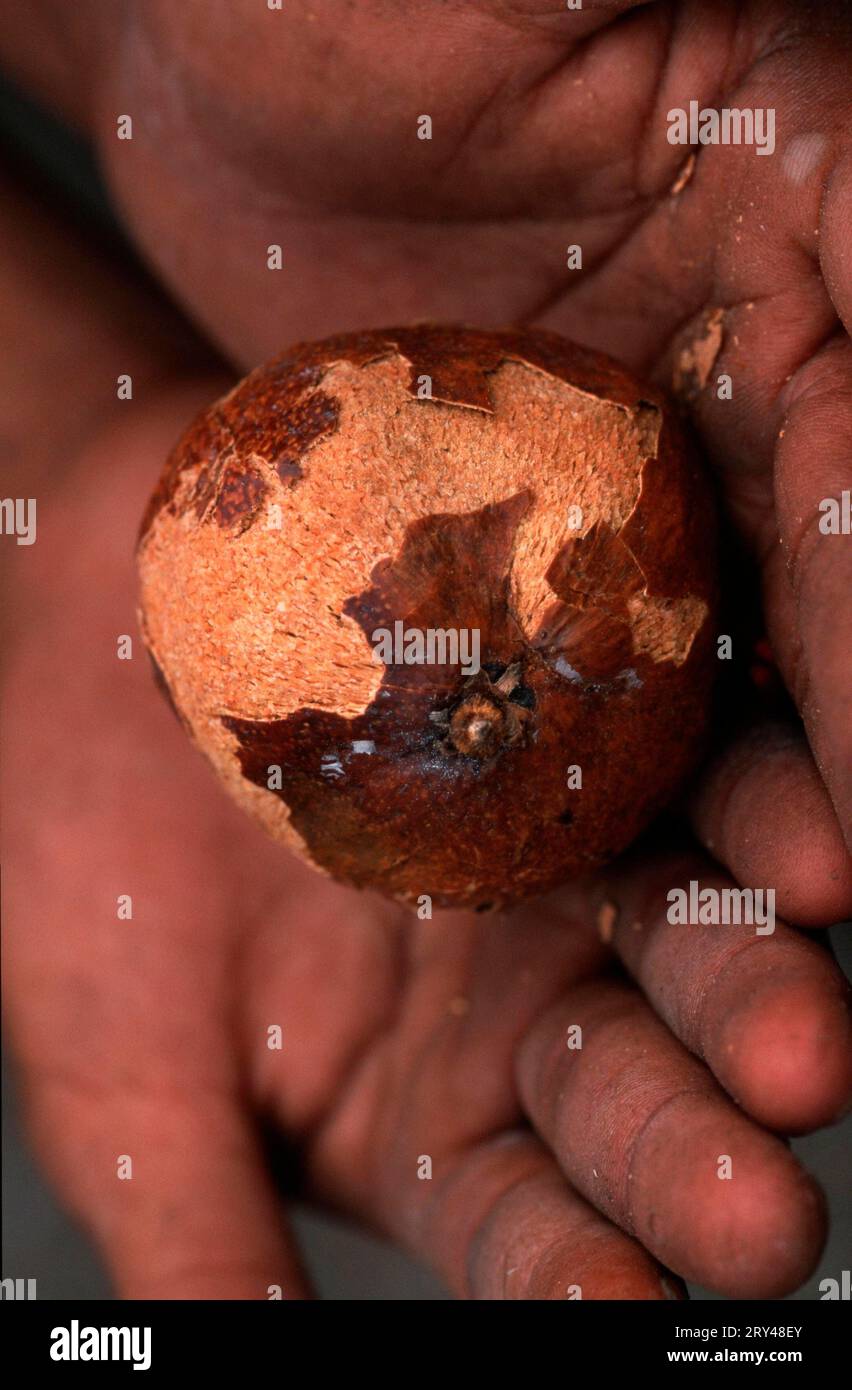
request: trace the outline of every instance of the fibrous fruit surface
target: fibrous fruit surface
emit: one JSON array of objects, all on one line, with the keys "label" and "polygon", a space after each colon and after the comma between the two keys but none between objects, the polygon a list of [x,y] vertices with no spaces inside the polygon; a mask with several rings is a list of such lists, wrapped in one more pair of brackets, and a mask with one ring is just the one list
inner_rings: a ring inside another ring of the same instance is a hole
[{"label": "fibrous fruit surface", "polygon": [[142,628],[156,671],[183,723],[234,796],[276,837],[334,876],[412,902],[428,894],[436,905],[491,906],[522,898],[602,863],[626,846],[679,787],[700,752],[707,719],[714,646],[715,559],[711,499],[667,401],[612,361],[547,333],[421,325],[300,344],[254,372],[194,422],[175,447],[145,515],[139,543]]}]

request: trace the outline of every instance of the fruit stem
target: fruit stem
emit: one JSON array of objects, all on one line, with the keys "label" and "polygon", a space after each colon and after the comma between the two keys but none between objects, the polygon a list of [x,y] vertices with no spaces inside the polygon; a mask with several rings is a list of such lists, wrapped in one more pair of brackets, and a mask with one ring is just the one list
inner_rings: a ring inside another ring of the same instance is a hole
[{"label": "fruit stem", "polygon": [[458,753],[483,759],[493,756],[505,742],[506,722],[504,711],[495,703],[481,693],[475,692],[465,697],[452,714],[449,727],[448,740]]}]

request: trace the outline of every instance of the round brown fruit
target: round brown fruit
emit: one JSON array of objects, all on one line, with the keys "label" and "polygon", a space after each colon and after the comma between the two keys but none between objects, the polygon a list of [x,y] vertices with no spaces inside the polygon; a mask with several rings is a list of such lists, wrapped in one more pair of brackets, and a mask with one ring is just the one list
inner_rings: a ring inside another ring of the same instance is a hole
[{"label": "round brown fruit", "polygon": [[278,839],[336,878],[408,901],[485,908],[537,893],[605,861],[627,845],[679,788],[701,751],[709,709],[716,600],[714,531],[709,493],[666,400],[609,359],[544,332],[423,326],[353,334],[297,346],[255,371],[191,425],[169,460],[143,521],[139,552],[143,630],[157,673],[181,719],[232,794]]}]

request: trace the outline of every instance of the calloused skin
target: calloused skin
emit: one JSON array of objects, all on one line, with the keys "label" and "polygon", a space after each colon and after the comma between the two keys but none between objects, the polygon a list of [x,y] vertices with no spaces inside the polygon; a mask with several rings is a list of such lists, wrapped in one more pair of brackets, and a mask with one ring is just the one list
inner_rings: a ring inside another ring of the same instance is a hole
[{"label": "calloused skin", "polygon": [[[761,561],[767,630],[808,733],[759,727],[718,756],[692,799],[696,848],[631,855],[605,874],[501,917],[438,914],[429,922],[320,878],[272,845],[226,801],[154,690],[138,639],[131,662],[116,659],[118,635],[135,632],[132,544],[141,507],[176,433],[230,379],[173,311],[87,253],[57,221],[10,194],[0,217],[0,290],[13,306],[17,341],[0,359],[10,412],[4,443],[9,494],[39,497],[37,545],[12,550],[15,592],[6,689],[6,1013],[35,1147],[65,1202],[94,1235],[123,1296],[263,1299],[273,1283],[295,1298],[311,1292],[257,1140],[261,1115],[299,1144],[307,1189],[427,1258],[458,1295],[485,1298],[665,1298],[681,1291],[674,1273],[734,1296],[778,1296],[805,1280],[818,1255],[825,1221],[820,1196],[775,1133],[803,1133],[838,1117],[852,1097],[848,990],[820,942],[780,922],[774,932],[667,924],[665,892],[687,881],[775,886],[779,914],[816,928],[850,912],[849,549],[816,527],[817,502],[850,485],[852,270],[848,235],[852,187],[846,85],[852,27],[828,5],[800,31],[793,3],[563,7],[536,3],[411,4],[299,5],[105,4],[40,2],[26,27],[1,0],[0,61],[95,138],[130,228],[176,297],[235,365],[249,365],[295,338],[419,317],[543,322],[664,379],[708,308],[725,306],[725,338],[715,371],[732,374],[733,400],[702,392],[692,410],[732,518]],[[704,148],[683,192],[669,196],[685,153],[665,143],[665,110],[693,98],[706,105],[775,106],[779,148],[770,159],[736,147]],[[596,929],[602,902],[619,906],[610,943]],[[564,271],[566,245],[584,246],[582,277]],[[115,115],[134,113],[134,141],[115,141]],[[114,400],[116,375],[132,372],[133,402]],[[266,270],[268,243],[285,247],[285,271]],[[433,142],[415,140],[419,114],[433,115]],[[118,1155],[133,1157],[133,1181],[116,1180]],[[131,894],[133,920],[117,919],[117,896]],[[583,1050],[567,1049],[568,1028],[580,1024]],[[432,1181],[417,1178],[420,1155],[432,1157]],[[732,1156],[732,1180],[717,1178],[720,1155]],[[282,1026],[282,1050],[267,1047],[269,1026]]]}]

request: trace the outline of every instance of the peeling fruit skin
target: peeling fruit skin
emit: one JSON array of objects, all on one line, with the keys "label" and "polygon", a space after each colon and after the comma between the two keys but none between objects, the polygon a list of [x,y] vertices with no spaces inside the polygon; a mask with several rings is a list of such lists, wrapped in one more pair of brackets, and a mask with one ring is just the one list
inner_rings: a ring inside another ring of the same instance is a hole
[{"label": "peeling fruit skin", "polygon": [[[703,750],[715,663],[715,532],[710,492],[668,403],[655,388],[637,383],[615,362],[546,332],[421,325],[344,336],[295,347],[254,372],[194,422],[173,450],[143,519],[139,545],[141,625],[160,683],[187,729],[233,795],[272,835],[336,878],[413,903],[426,894],[436,906],[502,906],[598,866],[626,846],[680,787]],[[402,630],[479,634],[479,671],[447,663],[383,664],[375,659],[376,632]]]}]

